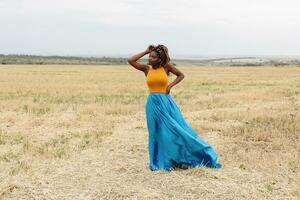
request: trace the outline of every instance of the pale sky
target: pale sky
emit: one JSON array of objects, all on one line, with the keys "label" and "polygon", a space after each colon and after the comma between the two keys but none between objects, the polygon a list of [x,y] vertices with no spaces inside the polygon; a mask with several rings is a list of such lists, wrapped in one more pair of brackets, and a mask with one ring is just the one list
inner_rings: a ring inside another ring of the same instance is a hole
[{"label": "pale sky", "polygon": [[165,44],[169,49],[170,55],[186,54],[201,55],[300,55],[300,13],[300,0],[184,0],[154,0],[150,1],[140,0],[19,0],[0,0],[0,54],[25,54],[48,55],[93,55],[132,54],[143,50],[150,44]]}]

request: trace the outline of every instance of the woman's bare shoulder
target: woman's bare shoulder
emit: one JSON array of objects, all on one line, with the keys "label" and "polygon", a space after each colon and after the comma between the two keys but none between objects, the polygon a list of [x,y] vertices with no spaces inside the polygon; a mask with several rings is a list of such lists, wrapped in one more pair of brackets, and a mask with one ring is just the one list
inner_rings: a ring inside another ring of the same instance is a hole
[{"label": "woman's bare shoulder", "polygon": [[171,71],[172,71],[173,66],[172,63],[170,63],[170,62],[166,64],[165,67],[168,72]]},{"label": "woman's bare shoulder", "polygon": [[174,73],[172,74],[178,75],[176,76],[183,75],[184,76],[182,72],[178,69],[171,63],[169,63],[165,66],[167,66],[168,71]]}]

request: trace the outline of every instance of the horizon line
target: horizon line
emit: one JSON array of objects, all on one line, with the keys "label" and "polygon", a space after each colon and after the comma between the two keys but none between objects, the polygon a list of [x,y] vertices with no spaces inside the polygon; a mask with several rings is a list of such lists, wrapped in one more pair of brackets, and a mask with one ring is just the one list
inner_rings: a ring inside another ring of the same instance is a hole
[{"label": "horizon line", "polygon": [[[172,59],[196,59],[216,57],[267,57],[300,57],[300,53],[299,55],[293,54],[190,54],[184,53],[186,54],[172,54],[169,56],[174,58]],[[127,58],[130,56],[134,55],[134,53],[132,54],[127,53],[125,54],[116,53],[116,54],[109,53],[101,54],[46,54],[16,53],[0,53],[0,55],[4,55],[7,56],[11,55],[22,56],[40,56],[49,57],[53,56],[64,57],[102,57],[123,58]]]}]

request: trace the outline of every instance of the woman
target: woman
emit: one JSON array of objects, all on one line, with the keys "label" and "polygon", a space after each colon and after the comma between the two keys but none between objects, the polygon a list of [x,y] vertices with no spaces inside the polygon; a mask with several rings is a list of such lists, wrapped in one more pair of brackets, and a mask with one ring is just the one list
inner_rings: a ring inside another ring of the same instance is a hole
[{"label": "woman", "polygon": [[[142,71],[145,75],[149,93],[145,107],[148,132],[148,145],[150,161],[149,169],[153,171],[156,170],[165,170],[169,171],[176,168],[185,168],[203,166],[213,168],[222,168],[221,164],[217,163],[218,156],[214,149],[207,142],[203,140],[185,119],[182,114],[178,106],[170,93],[171,88],[180,82],[184,77],[183,73],[171,65],[167,47],[163,45],[154,46],[150,44],[146,50],[134,55],[128,59],[128,63],[138,70]],[[144,64],[137,62],[142,56],[149,54],[148,64]],[[168,84],[168,76],[170,72],[176,75],[177,77],[172,83]]]}]

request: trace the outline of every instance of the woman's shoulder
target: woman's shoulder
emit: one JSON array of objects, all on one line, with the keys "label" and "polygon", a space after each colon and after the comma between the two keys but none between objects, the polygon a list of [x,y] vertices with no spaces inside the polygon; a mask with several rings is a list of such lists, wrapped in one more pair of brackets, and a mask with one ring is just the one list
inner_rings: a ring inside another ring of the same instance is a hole
[{"label": "woman's shoulder", "polygon": [[169,69],[173,67],[172,63],[168,62],[165,66],[168,70]]},{"label": "woman's shoulder", "polygon": [[165,67],[166,71],[169,72],[171,71],[172,67],[173,67],[171,63],[170,62],[166,64]]}]

